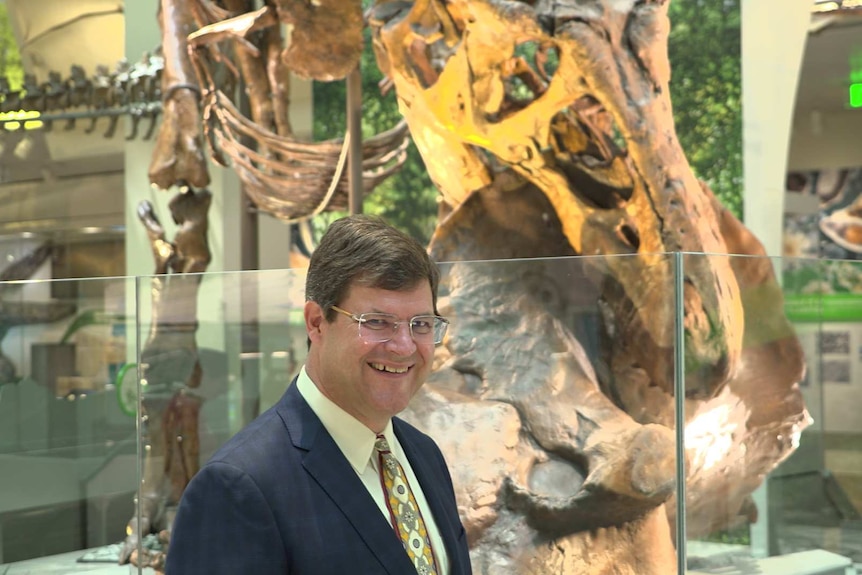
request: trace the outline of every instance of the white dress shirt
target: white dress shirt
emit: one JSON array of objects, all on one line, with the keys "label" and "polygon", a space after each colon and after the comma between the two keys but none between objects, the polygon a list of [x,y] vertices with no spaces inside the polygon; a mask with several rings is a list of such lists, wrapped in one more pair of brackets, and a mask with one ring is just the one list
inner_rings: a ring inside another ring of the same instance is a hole
[{"label": "white dress shirt", "polygon": [[[387,524],[391,524],[390,515],[380,480],[377,453],[375,449],[376,434],[321,393],[302,366],[297,379],[298,390],[329,433],[372,497],[386,520]],[[438,569],[440,575],[450,574],[448,556],[438,528],[418,480],[395,434],[390,419],[383,432],[392,452],[403,468],[427,528]]]}]

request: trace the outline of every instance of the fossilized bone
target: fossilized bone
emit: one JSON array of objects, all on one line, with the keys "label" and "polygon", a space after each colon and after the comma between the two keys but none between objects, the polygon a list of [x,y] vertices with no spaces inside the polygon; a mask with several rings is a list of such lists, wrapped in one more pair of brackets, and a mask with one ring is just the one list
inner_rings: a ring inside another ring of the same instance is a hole
[{"label": "fossilized bone", "polygon": [[[187,188],[171,199],[169,206],[173,220],[179,227],[172,242],[167,240],[165,232],[149,202],[142,202],[137,213],[148,234],[155,263],[155,275],[152,279],[152,317],[149,335],[141,353],[142,373],[147,382],[142,398],[143,420],[147,434],[147,445],[143,465],[142,485],[136,500],[136,514],[127,525],[127,537],[120,555],[120,563],[128,562],[140,538],[152,532],[169,530],[172,519],[172,509],[178,502],[186,485],[199,467],[199,444],[198,415],[202,399],[193,391],[200,386],[202,375],[196,343],[197,317],[197,296],[201,278],[211,259],[207,238],[207,215],[212,197],[208,190],[195,191]],[[157,559],[148,555],[139,560],[156,565]]]},{"label": "fossilized bone", "polygon": [[[654,253],[675,251],[725,253],[727,248],[715,231],[716,219],[712,205],[705,200],[673,132],[665,49],[668,28],[664,2],[591,2],[574,5],[539,3],[535,9],[525,3],[485,1],[451,2],[447,12],[438,2],[420,0],[385,20],[376,12],[375,40],[387,66],[428,169],[449,204],[458,205],[468,193],[489,184],[492,176],[485,154],[536,184],[546,195],[558,215],[569,243],[577,253],[638,254],[638,258],[618,258],[616,274],[637,309],[655,308],[673,272],[658,260],[647,283],[641,281],[631,263],[649,261]],[[692,360],[704,365],[702,393],[709,396],[737,368],[744,324],[739,297],[726,261],[715,261],[706,269],[693,269],[706,263],[693,259],[687,280],[703,304],[689,311]],[[560,64],[542,93],[522,102],[505,92],[520,61],[515,48],[532,43],[539,53],[556,53]],[[645,348],[637,352],[659,386],[669,381],[672,322],[658,312],[643,327],[661,349]],[[445,63],[432,86],[426,84],[406,47],[422,42],[428,63]],[[616,125],[627,148],[621,149],[587,117],[584,109],[598,109],[604,123]],[[461,41],[450,47],[457,39],[449,37],[455,29],[463,30]],[[710,333],[708,325],[722,325],[723,334]],[[553,22],[551,33],[540,22]],[[445,12],[450,18],[445,22],[436,15]],[[416,31],[427,30],[427,39]]]},{"label": "fossilized bone", "polygon": [[[347,203],[347,184],[343,169],[346,149],[345,141],[303,142],[293,136],[288,118],[288,71],[321,80],[340,78],[357,65],[362,46],[360,3],[324,0],[307,6],[285,1],[270,1],[257,11],[245,12],[248,3],[238,0],[224,1],[224,9],[204,0],[163,0],[163,13],[185,14],[182,23],[192,19],[202,27],[186,37],[180,33],[185,27],[164,28],[165,44],[189,44],[191,59],[177,64],[178,69],[193,65],[203,97],[204,126],[215,162],[233,167],[239,176],[248,195],[258,208],[287,221],[304,219],[325,210],[344,209]],[[363,189],[367,193],[404,163],[408,141],[406,124],[400,124],[363,142]],[[162,129],[176,132],[171,138],[160,139],[154,158],[179,158],[188,156],[178,143],[194,141],[200,134],[191,121]],[[234,104],[233,80],[243,85],[249,99],[249,118]],[[325,44],[303,38],[318,38],[336,22],[340,33]],[[170,179],[159,168],[151,171],[151,181],[163,188]],[[292,37],[285,47],[278,23],[285,24]],[[227,82],[217,74],[225,68],[233,81]],[[184,179],[183,170],[169,176]],[[176,51],[179,61],[184,53]]]},{"label": "fossilized bone", "polygon": [[34,74],[28,73],[24,75],[22,87],[22,92],[20,105],[22,109],[29,110],[44,110],[46,103],[45,96],[43,90]]},{"label": "fossilized bone", "polygon": [[[19,301],[12,299],[0,299],[0,343],[11,329],[18,326],[55,322],[71,315],[76,311],[76,305],[70,302],[56,301],[39,302]],[[5,283],[29,279],[44,262],[49,259],[54,252],[54,245],[50,242],[45,242],[11,263],[0,272],[0,294],[7,293],[15,289],[20,289],[19,285]],[[0,383],[9,383],[17,380],[17,370],[11,360],[0,351]]]},{"label": "fossilized bone", "polygon": [[[673,570],[673,512],[674,276],[682,272],[686,351],[687,477],[691,535],[729,524],[748,511],[746,497],[790,451],[808,419],[796,384],[804,370],[798,343],[782,312],[780,292],[767,261],[686,254],[679,269],[667,252],[763,254],[760,245],[695,179],[674,132],[668,86],[666,1],[604,0],[519,2],[513,0],[379,1],[368,14],[380,68],[389,76],[415,140],[447,207],[430,246],[435,259],[448,261],[579,254],[612,256],[579,275],[585,280],[579,290],[560,290],[545,299],[535,283],[536,262],[450,266],[441,308],[455,320],[438,370],[406,415],[437,437],[451,463],[475,564],[482,573],[606,573],[662,575]],[[227,39],[243,54],[234,70],[255,64],[242,58],[260,53],[273,62],[273,44],[262,49],[249,39],[283,18],[291,3],[269,2],[260,10],[223,18],[190,36],[195,68],[205,93],[204,118],[216,151],[228,156],[260,207],[288,219],[299,209],[272,158],[290,159],[259,85],[250,86],[261,127],[243,117],[219,89],[213,71],[215,63],[228,61],[218,45]],[[603,315],[602,358],[593,366],[556,308],[578,297],[593,297]],[[557,271],[548,265],[537,280],[545,287]],[[241,146],[240,135],[259,141],[259,151]],[[462,428],[481,430],[465,437]],[[360,4],[343,2],[346,11]]]},{"label": "fossilized bone", "polygon": [[65,80],[65,85],[68,89],[68,106],[73,107],[82,106],[89,102],[93,91],[94,81],[86,76],[86,72],[83,67],[76,65],[71,65],[71,74],[69,78]]},{"label": "fossilized bone", "polygon": [[20,91],[13,90],[6,76],[0,76],[0,96],[2,96],[2,104],[0,104],[0,112],[5,113],[20,110]]},{"label": "fossilized bone", "polygon": [[185,181],[196,187],[206,187],[210,181],[202,139],[202,126],[199,108],[201,92],[193,70],[188,61],[187,36],[199,26],[188,3],[171,0],[163,0],[159,6],[159,22],[162,33],[162,51],[164,55],[164,68],[161,79],[161,93],[164,99],[163,119],[157,138],[148,173],[151,184],[167,190],[179,181]]},{"label": "fossilized bone", "polygon": [[114,136],[120,116],[127,115],[132,119],[132,129],[127,139],[138,137],[138,125],[142,119],[150,119],[150,125],[144,134],[143,139],[150,139],[162,107],[160,87],[163,58],[158,54],[145,53],[138,62],[131,64],[124,59],[117,63],[115,71],[110,73],[105,65],[98,65],[93,77],[88,77],[82,67],[73,64],[69,77],[65,78],[57,71],[50,71],[48,80],[40,82],[36,75],[28,74],[20,90],[12,90],[7,78],[0,76],[0,112],[11,112],[21,110],[41,112],[39,119],[45,130],[50,130],[56,119],[66,119],[65,129],[73,129],[78,118],[90,118],[90,124],[84,132],[89,133],[94,131],[98,118],[109,118],[109,125],[104,135],[109,138]]},{"label": "fossilized bone", "polygon": [[[112,76],[107,67],[103,65],[98,65],[93,80],[93,86],[90,98],[88,102],[89,106],[92,110],[99,111],[110,108],[116,100],[113,88],[113,81]],[[97,117],[92,118],[89,126],[84,131],[89,134],[95,130]]]},{"label": "fossilized bone", "polygon": [[[396,88],[401,108],[430,173],[453,212],[436,230],[431,253],[440,261],[576,254],[629,255],[603,260],[604,273],[593,273],[607,335],[602,346],[606,366],[596,378],[584,371],[577,346],[566,344],[565,329],[516,274],[489,267],[487,276],[453,264],[448,309],[454,320],[446,370],[435,375],[434,385],[455,398],[455,405],[442,413],[415,405],[417,421],[446,443],[454,427],[440,424],[447,414],[480,409],[476,400],[487,402],[495,430],[511,434],[482,460],[496,462],[489,472],[479,464],[454,469],[464,482],[458,494],[474,536],[473,560],[489,573],[605,572],[586,561],[597,541],[589,526],[607,528],[602,544],[631,559],[647,541],[663,560],[648,566],[616,562],[616,573],[667,573],[673,562],[671,533],[656,511],[675,519],[670,491],[674,387],[674,259],[660,252],[763,254],[760,245],[695,179],[674,132],[668,86],[666,1],[622,0],[532,3],[500,0],[417,0],[413,2],[378,2],[369,14],[379,64]],[[781,294],[767,260],[735,260],[722,256],[685,255],[682,260],[686,379],[689,533],[693,535],[730,524],[747,509],[746,497],[791,450],[808,420],[797,385],[803,374],[802,353],[781,308]],[[459,462],[472,445],[461,436],[448,442],[447,456]],[[662,427],[649,449],[613,439],[644,434]],[[556,492],[543,494],[534,477],[557,474]],[[548,400],[550,382],[568,411]],[[703,457],[720,443],[710,432],[723,437],[716,461]],[[483,326],[508,325],[505,335]],[[535,393],[525,393],[536,374]],[[502,308],[488,307],[494,301],[509,302]],[[603,409],[589,408],[599,398]]]}]

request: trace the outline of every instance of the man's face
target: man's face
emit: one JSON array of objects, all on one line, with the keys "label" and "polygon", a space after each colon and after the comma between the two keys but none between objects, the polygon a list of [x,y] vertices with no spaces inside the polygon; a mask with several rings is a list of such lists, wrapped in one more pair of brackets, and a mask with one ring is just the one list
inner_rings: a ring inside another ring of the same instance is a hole
[{"label": "man's face", "polygon": [[338,303],[338,307],[357,315],[370,312],[388,313],[405,322],[399,326],[393,338],[386,342],[369,342],[361,339],[356,321],[342,314],[337,314],[331,323],[325,320],[323,309],[315,302],[307,302],[305,308],[306,327],[311,343],[307,365],[308,374],[323,394],[375,432],[381,431],[389,419],[403,410],[428,376],[433,360],[434,344],[417,344],[412,338],[406,321],[417,315],[434,314],[430,284],[423,280],[412,289],[398,291],[355,285],[350,287],[344,300]]}]

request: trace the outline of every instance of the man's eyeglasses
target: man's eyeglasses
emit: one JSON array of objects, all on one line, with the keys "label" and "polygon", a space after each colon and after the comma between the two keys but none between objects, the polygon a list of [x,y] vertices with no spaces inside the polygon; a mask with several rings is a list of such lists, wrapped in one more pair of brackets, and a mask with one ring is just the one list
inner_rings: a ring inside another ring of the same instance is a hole
[{"label": "man's eyeglasses", "polygon": [[370,343],[380,343],[390,341],[395,335],[400,325],[406,323],[409,327],[412,338],[417,344],[438,344],[442,342],[447,330],[449,321],[443,317],[432,315],[420,315],[407,320],[399,320],[397,316],[390,314],[373,312],[369,313],[355,314],[333,305],[331,309],[349,317],[358,324],[359,335],[364,340]]}]

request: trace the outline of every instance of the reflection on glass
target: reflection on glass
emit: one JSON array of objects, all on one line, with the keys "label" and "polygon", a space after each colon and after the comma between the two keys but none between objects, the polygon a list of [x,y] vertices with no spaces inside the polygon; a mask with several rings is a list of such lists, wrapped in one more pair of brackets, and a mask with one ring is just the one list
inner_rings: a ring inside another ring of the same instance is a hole
[{"label": "reflection on glass", "polygon": [[[670,261],[622,262],[600,257],[446,263],[438,307],[452,322],[436,357],[436,371],[403,416],[436,438],[450,466],[477,570],[504,562],[505,573],[518,573],[525,562],[575,574],[587,564],[666,573],[675,571],[676,475],[673,381],[656,384],[653,375],[633,360],[632,348],[645,345],[663,370],[674,355],[673,330],[622,330],[637,321],[612,279],[615,269],[651,275],[649,264],[678,273]],[[745,313],[737,366],[721,386],[700,361],[687,363],[684,442],[687,475],[685,509],[687,566],[691,572],[713,573],[722,566],[751,570],[793,553],[823,552],[811,560],[860,561],[857,531],[862,464],[856,382],[862,360],[862,333],[852,312],[847,295],[812,292],[809,277],[834,278],[837,286],[860,271],[853,261],[840,275],[832,262],[697,255],[717,259],[744,278],[769,277],[751,272],[777,269],[787,273],[785,282],[741,281],[741,308]],[[0,444],[4,473],[0,502],[4,506],[3,565],[47,556],[102,557],[102,546],[123,540],[137,485],[134,404],[122,390],[137,389],[134,333],[150,333],[152,313],[144,304],[137,331],[126,311],[128,293],[149,302],[149,292],[136,292],[131,279],[76,283],[75,313],[61,321],[10,328],[2,349],[22,379],[0,386]],[[204,461],[224,440],[278,400],[302,364],[306,346],[302,271],[208,274],[200,281],[198,343],[202,380],[196,391],[200,461]],[[58,344],[77,321],[66,342],[75,346],[73,371],[59,359],[32,362],[39,349]],[[6,302],[50,301],[47,282],[35,282],[4,294]],[[677,307],[671,286],[654,286],[654,310],[672,310],[653,320],[673,323]],[[175,390],[148,383],[140,387],[148,401],[171,401]],[[44,375],[35,368],[44,363],[64,372]],[[52,541],[38,539],[50,523]],[[597,547],[612,550],[595,560]]]},{"label": "reflection on glass", "polygon": [[4,317],[3,356],[10,369],[0,385],[0,507],[0,572],[40,572],[98,559],[96,551],[119,541],[132,507],[137,486],[136,422],[134,409],[128,410],[128,396],[120,393],[119,373],[128,365],[134,365],[134,317],[126,313],[126,295],[133,292],[133,281],[121,279],[94,280],[26,281],[1,285]]},{"label": "reflection on glass", "polygon": [[[742,370],[716,398],[712,410],[687,399],[685,443],[689,468],[686,506],[688,567],[699,573],[712,573],[722,569],[787,572],[787,565],[805,565],[815,573],[840,572],[862,559],[852,523],[862,499],[854,502],[828,468],[829,418],[824,409],[835,386],[825,385],[826,378],[849,385],[853,324],[838,324],[826,331],[824,321],[834,314],[828,310],[843,306],[848,320],[854,317],[848,299],[841,295],[830,303],[823,290],[830,277],[841,283],[858,272],[854,263],[807,260],[728,257],[734,270],[759,267],[765,273],[780,270],[781,284],[741,283],[746,322],[742,351]],[[697,500],[692,491],[698,488],[692,477],[696,469],[711,470],[727,479],[714,484],[708,504]],[[845,436],[847,444],[862,449],[858,436]],[[826,532],[846,534],[835,539]],[[854,473],[862,474],[862,465]]]}]

